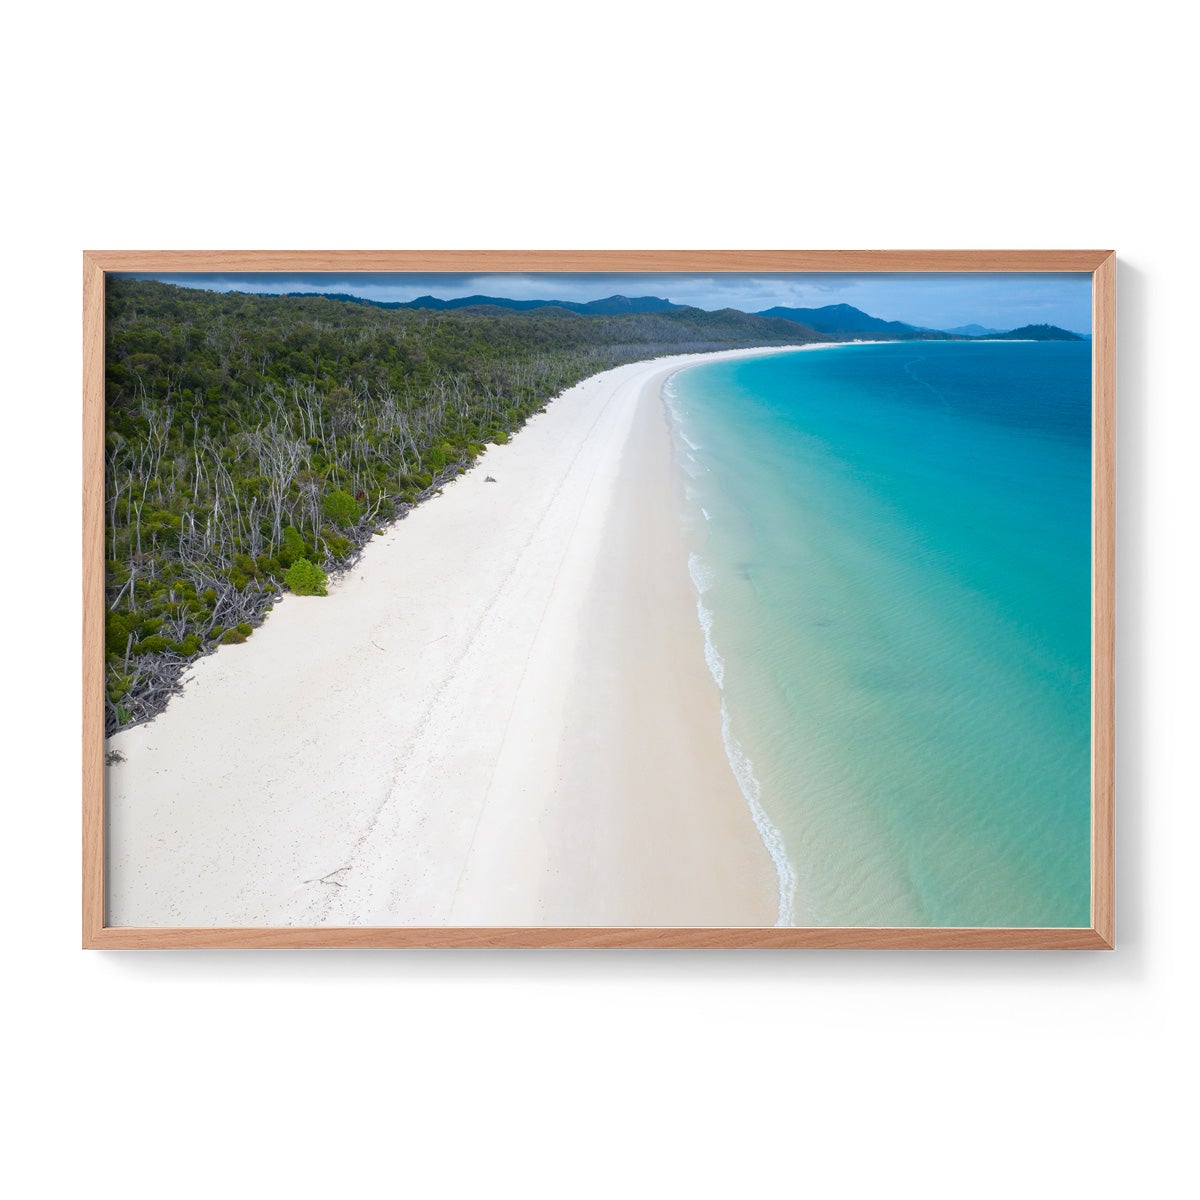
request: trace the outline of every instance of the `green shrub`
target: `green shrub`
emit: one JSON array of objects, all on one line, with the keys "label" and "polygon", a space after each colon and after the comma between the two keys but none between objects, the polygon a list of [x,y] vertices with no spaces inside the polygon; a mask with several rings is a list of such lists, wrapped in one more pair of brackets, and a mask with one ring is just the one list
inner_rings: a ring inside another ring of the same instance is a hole
[{"label": "green shrub", "polygon": [[350,551],[353,543],[347,538],[341,535],[331,526],[326,526],[321,531],[321,538],[327,555],[335,559],[344,558]]},{"label": "green shrub", "polygon": [[300,558],[285,573],[284,580],[288,588],[297,595],[310,595],[325,596],[327,577],[321,567],[304,558]]},{"label": "green shrub", "polygon": [[220,644],[239,644],[243,643],[247,640],[246,636],[236,628],[231,628],[224,631],[220,639]]},{"label": "green shrub", "polygon": [[509,440],[509,436],[507,432],[501,431],[493,435],[493,442],[498,445],[505,445]]},{"label": "green shrub", "polygon": [[107,653],[113,655],[124,656],[131,630],[129,621],[120,613],[109,611],[106,617],[106,631],[105,640]]},{"label": "green shrub", "polygon": [[322,507],[325,514],[329,519],[342,526],[353,526],[361,519],[361,510],[354,497],[345,491],[335,490],[323,497]]},{"label": "green shrub", "polygon": [[296,561],[305,556],[306,548],[303,537],[300,532],[295,526],[290,525],[284,528],[282,536],[282,545],[278,553],[278,559],[285,568],[289,567]]},{"label": "green shrub", "polygon": [[248,622],[241,622],[236,627],[237,631],[247,638],[253,633],[253,626]]},{"label": "green shrub", "polygon": [[144,510],[141,517],[141,525],[143,537],[160,533],[171,533],[176,534],[180,531],[182,518],[179,514],[164,510]]}]

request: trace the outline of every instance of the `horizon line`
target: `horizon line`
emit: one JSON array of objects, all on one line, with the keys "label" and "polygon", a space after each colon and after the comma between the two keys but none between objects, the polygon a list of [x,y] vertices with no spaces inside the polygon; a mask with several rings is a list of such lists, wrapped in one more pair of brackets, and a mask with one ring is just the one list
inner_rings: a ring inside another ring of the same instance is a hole
[{"label": "horizon line", "polygon": [[[113,271],[110,277],[163,283],[172,286],[221,294],[286,298],[312,297],[350,300],[380,308],[412,308],[418,300],[429,299],[447,304],[478,297],[481,301],[500,300],[530,308],[597,304],[611,299],[655,300],[698,311],[712,313],[730,311],[750,316],[762,316],[777,308],[787,308],[815,313],[840,308],[852,310],[872,319],[905,325],[918,332],[949,332],[974,325],[988,333],[1008,332],[1019,328],[1040,325],[1060,329],[1088,339],[1092,336],[1090,324],[1082,330],[1045,319],[1029,318],[1007,326],[986,323],[980,320],[962,319],[943,325],[919,324],[903,318],[884,317],[843,300],[823,305],[802,304],[772,304],[760,309],[727,304],[714,307],[672,299],[667,295],[618,291],[599,297],[528,298],[497,293],[472,292],[465,296],[438,295],[433,291],[424,291],[407,299],[384,299],[353,290],[345,286],[322,287],[316,284],[270,290],[241,286],[246,280],[239,275],[192,272],[155,272]],[[255,272],[265,282],[272,277],[285,280],[299,277],[280,272]],[[542,277],[547,272],[522,273],[521,278]],[[353,276],[339,276],[336,281],[346,284]],[[904,275],[925,277],[925,273],[911,272]],[[464,280],[475,278],[472,274],[460,273]],[[378,282],[378,276],[367,275],[372,284]]]}]

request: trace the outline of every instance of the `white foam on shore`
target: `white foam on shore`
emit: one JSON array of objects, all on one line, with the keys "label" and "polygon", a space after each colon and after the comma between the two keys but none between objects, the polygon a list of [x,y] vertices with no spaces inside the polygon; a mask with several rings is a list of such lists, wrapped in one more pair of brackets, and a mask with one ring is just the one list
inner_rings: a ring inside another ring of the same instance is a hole
[{"label": "white foam on shore", "polygon": [[[779,892],[777,926],[790,926],[795,923],[794,902],[797,881],[794,869],[788,858],[781,833],[766,814],[761,802],[761,787],[754,773],[751,761],[733,732],[731,719],[724,691],[725,664],[712,638],[713,613],[698,597],[697,613],[704,635],[705,657],[709,670],[721,693],[721,730],[726,755],[761,839],[771,857],[777,873]],[[711,570],[693,553],[688,561],[693,581],[701,595],[712,585],[713,577]]]},{"label": "white foam on shore", "polygon": [[749,808],[757,830],[775,865],[779,883],[779,908],[776,926],[793,926],[795,922],[794,900],[797,881],[794,869],[786,853],[782,835],[767,815],[761,804],[761,789],[749,758],[734,734],[726,700],[722,689],[721,707],[723,740],[728,760]]},{"label": "white foam on shore", "polygon": [[716,649],[712,639],[711,632],[713,617],[712,611],[706,608],[701,600],[697,600],[697,611],[700,624],[704,634],[705,646],[705,658],[711,674],[719,688],[723,689],[724,677],[724,661]]},{"label": "white foam on shore", "polygon": [[711,588],[716,579],[715,571],[703,560],[699,554],[692,552],[689,556],[688,564],[689,574],[699,595],[702,595]]},{"label": "white foam on shore", "polygon": [[692,551],[688,560],[689,573],[697,593],[697,614],[704,636],[705,659],[711,675],[721,692],[721,715],[722,737],[727,759],[749,809],[759,836],[771,857],[777,873],[779,892],[777,926],[790,926],[795,924],[794,900],[797,881],[795,871],[788,857],[782,836],[765,811],[761,802],[761,787],[755,775],[751,761],[733,732],[731,719],[724,691],[725,663],[713,640],[712,631],[714,614],[703,602],[702,596],[716,583],[716,571],[698,554]]}]

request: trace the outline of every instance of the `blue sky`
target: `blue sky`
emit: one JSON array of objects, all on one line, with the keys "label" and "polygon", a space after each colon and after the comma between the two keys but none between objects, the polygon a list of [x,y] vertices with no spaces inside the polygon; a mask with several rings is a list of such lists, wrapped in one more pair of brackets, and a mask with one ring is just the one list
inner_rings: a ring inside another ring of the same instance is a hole
[{"label": "blue sky", "polygon": [[882,318],[938,329],[974,324],[1005,330],[1032,323],[1054,324],[1083,334],[1091,331],[1091,280],[1089,274],[848,274],[619,274],[615,273],[457,274],[193,274],[144,275],[182,285],[221,291],[272,292],[342,292],[377,300],[410,300],[425,293],[446,299],[478,294],[512,298],[585,301],[613,295],[658,296],[709,310],[728,307],[753,312],[776,306],[809,307],[846,303]]}]

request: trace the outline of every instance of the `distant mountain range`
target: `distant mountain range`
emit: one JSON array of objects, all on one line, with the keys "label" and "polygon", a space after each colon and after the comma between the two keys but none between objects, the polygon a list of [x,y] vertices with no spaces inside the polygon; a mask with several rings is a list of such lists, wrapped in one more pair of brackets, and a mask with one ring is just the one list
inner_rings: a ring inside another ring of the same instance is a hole
[{"label": "distant mountain range", "polygon": [[850,305],[839,304],[816,308],[795,308],[775,307],[761,312],[756,315],[792,320],[830,336],[859,336],[864,334],[908,340],[915,339],[961,338],[983,340],[995,339],[1046,340],[1062,341],[1085,340],[1077,334],[1052,325],[1030,325],[1007,331],[970,324],[943,330],[936,330],[878,318]]},{"label": "distant mountain range", "polygon": [[1066,341],[1087,340],[1079,335],[1056,326],[1046,325],[1026,325],[1014,330],[1002,331],[972,323],[940,331],[875,317],[850,305],[838,304],[815,309],[774,307],[756,315],[792,320],[825,334],[836,337],[872,336],[908,340],[951,338],[955,339],[988,340],[1008,339],[1046,341]]},{"label": "distant mountain range", "polygon": [[969,337],[980,337],[988,335],[1000,333],[999,329],[986,327],[976,324],[969,324],[946,329],[944,332],[954,335]]},{"label": "distant mountain range", "polygon": [[[971,323],[940,331],[878,318],[846,303],[814,308],[796,308],[777,306],[748,315],[728,308],[721,313],[791,322],[804,328],[805,334],[816,333],[839,340],[867,336],[889,339],[916,340],[967,339],[1086,340],[1079,335],[1051,325],[1028,325],[1008,332]],[[656,313],[680,313],[705,314],[709,311],[676,303],[662,297],[617,295],[586,302],[535,299],[525,300],[479,295],[444,300],[427,294],[410,301],[379,301],[342,293],[288,293],[293,296],[312,296],[388,309],[420,309],[438,311],[491,308],[515,311],[553,309],[585,316],[607,316]]]},{"label": "distant mountain range", "polygon": [[815,308],[802,308],[774,307],[755,314],[762,316],[788,319],[807,326],[820,332],[829,334],[872,333],[902,337],[931,332],[899,321],[889,321],[874,317],[848,304],[838,304]]},{"label": "distant mountain range", "polygon": [[[578,302],[562,300],[524,300],[478,295],[445,300],[427,294],[407,302],[370,300],[348,294],[334,293],[319,293],[324,298],[352,302],[390,309],[424,309],[440,311],[487,307],[521,311],[552,307],[583,315],[617,315],[682,311],[690,307],[657,297],[629,297],[617,295],[589,302]],[[317,293],[290,293],[290,295],[316,295]]]}]

